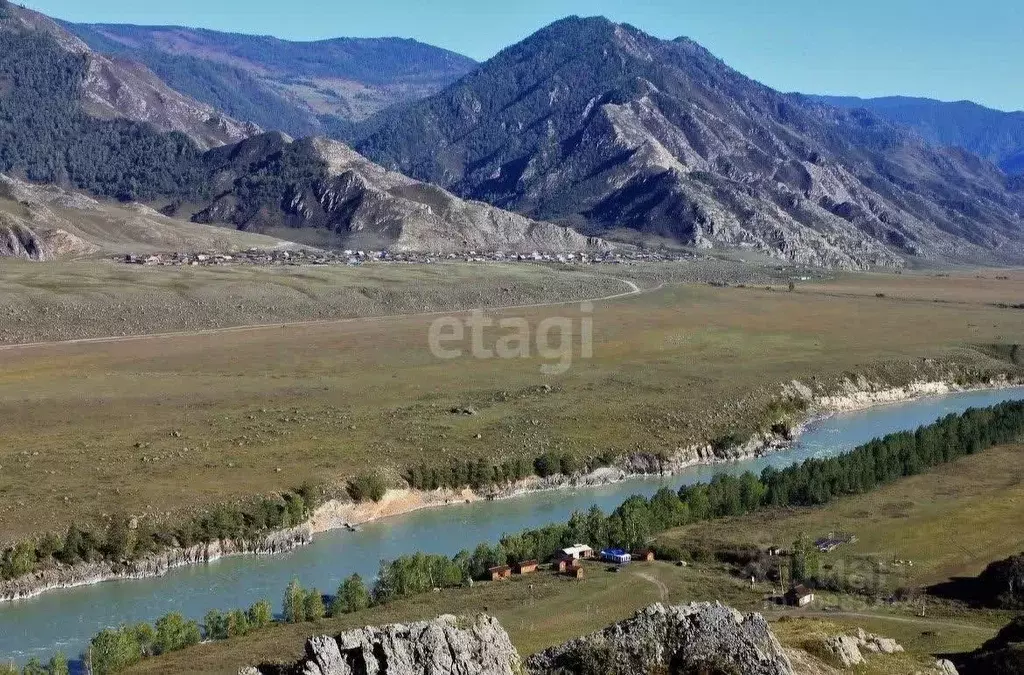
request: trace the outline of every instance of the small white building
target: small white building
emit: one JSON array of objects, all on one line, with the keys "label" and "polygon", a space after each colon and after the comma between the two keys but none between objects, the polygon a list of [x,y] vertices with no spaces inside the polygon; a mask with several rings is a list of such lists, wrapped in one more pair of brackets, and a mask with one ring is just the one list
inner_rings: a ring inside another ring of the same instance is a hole
[{"label": "small white building", "polygon": [[576,545],[562,549],[560,552],[559,556],[566,559],[572,559],[576,560],[583,559],[590,559],[594,557],[594,552],[592,548],[584,544],[576,544]]}]

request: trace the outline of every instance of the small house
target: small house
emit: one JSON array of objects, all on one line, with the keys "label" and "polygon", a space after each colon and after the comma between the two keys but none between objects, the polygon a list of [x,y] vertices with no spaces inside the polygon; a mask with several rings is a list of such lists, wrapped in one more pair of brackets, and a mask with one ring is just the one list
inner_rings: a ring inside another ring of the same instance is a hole
[{"label": "small house", "polygon": [[811,590],[802,585],[796,585],[787,592],[785,596],[785,601],[789,606],[802,607],[809,605],[814,601],[815,597]]},{"label": "small house", "polygon": [[652,562],[656,559],[655,552],[650,549],[644,549],[637,552],[632,555],[632,559],[636,561],[648,562]]},{"label": "small house", "polygon": [[554,562],[553,568],[560,573],[565,573],[582,566],[578,559],[560,558]]},{"label": "small house", "polygon": [[538,560],[529,560],[527,561],[523,561],[516,564],[515,569],[516,574],[523,575],[536,572],[538,568]]},{"label": "small house", "polygon": [[631,562],[632,556],[621,549],[616,549],[606,549],[601,551],[601,558],[603,561],[621,565]]},{"label": "small house", "polygon": [[510,566],[497,566],[489,569],[488,572],[491,580],[493,581],[506,580],[510,578],[512,573]]},{"label": "small house", "polygon": [[584,544],[577,544],[573,546],[565,548],[558,552],[557,557],[561,558],[578,560],[583,559],[592,559],[594,556],[594,552],[592,548]]},{"label": "small house", "polygon": [[585,577],[584,567],[576,565],[576,566],[570,567],[566,574],[568,576],[577,580],[581,580]]}]

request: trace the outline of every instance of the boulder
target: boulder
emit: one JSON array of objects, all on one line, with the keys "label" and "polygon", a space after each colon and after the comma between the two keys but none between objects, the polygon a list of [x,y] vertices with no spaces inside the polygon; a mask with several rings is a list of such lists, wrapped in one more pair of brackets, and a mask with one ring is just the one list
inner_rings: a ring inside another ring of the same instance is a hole
[{"label": "boulder", "polygon": [[[307,641],[305,658],[286,671],[303,675],[517,675],[522,672],[521,662],[507,634],[495,618],[481,615],[474,619],[462,619],[452,616],[442,616],[432,621],[358,629],[335,636],[320,636]],[[269,666],[245,671],[244,675],[252,675],[282,672],[277,667]]]},{"label": "boulder", "polygon": [[737,672],[747,675],[788,675],[794,672],[789,659],[763,617],[758,614],[743,615],[735,610],[717,603],[695,603],[687,606],[667,607],[660,604],[652,605],[626,620],[599,632],[538,653],[526,661],[527,671],[533,675],[559,675],[597,673],[604,675],[632,675],[636,673]]},{"label": "boulder", "polygon": [[853,666],[866,663],[860,650],[860,644],[858,639],[854,637],[840,635],[825,640],[824,645],[827,652],[840,664],[845,668],[849,668]]}]

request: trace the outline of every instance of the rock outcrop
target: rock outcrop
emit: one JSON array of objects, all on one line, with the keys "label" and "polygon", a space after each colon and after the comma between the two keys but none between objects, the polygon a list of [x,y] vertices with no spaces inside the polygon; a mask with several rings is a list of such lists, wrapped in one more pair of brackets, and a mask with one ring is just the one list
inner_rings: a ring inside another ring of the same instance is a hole
[{"label": "rock outcrop", "polygon": [[995,637],[985,643],[978,649],[959,660],[957,664],[960,673],[967,675],[1018,675],[1024,671],[1024,616],[1019,616],[1001,629]]},{"label": "rock outcrop", "polygon": [[703,672],[712,673],[742,673],[746,675],[788,675],[794,672],[791,663],[763,617],[757,614],[743,615],[733,609],[717,603],[697,603],[686,606],[668,607],[657,604],[640,611],[633,617],[597,633],[539,653],[527,660],[527,670],[534,675],[561,675],[595,673],[606,675],[629,675],[654,672],[675,673]]},{"label": "rock outcrop", "polygon": [[523,663],[497,619],[482,614],[473,620],[444,615],[432,621],[365,628],[332,636],[313,637],[306,644],[306,656],[296,664],[251,666],[239,670],[240,675],[532,675],[633,675],[641,673],[742,673],[746,675],[792,675],[794,671],[787,656],[762,616],[755,614],[745,616],[721,604],[699,603],[670,608],[657,603],[599,633],[538,653]]},{"label": "rock outcrop", "polygon": [[444,615],[432,621],[358,629],[335,636],[318,636],[307,641],[305,658],[293,666],[284,668],[269,666],[244,668],[239,672],[251,675],[275,673],[292,673],[304,675],[517,675],[522,672],[520,659],[506,632],[494,617],[481,615],[471,620]]}]

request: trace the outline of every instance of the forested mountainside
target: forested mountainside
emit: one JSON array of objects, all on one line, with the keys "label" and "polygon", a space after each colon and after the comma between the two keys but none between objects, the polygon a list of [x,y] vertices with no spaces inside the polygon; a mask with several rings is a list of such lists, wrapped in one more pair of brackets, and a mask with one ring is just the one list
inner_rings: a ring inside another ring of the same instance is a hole
[{"label": "forested mountainside", "polygon": [[815,100],[843,108],[867,110],[889,121],[912,128],[926,140],[937,145],[959,147],[994,162],[1009,174],[1024,174],[1024,112],[1006,112],[985,107],[969,101],[945,102],[931,99],[895,96],[869,99],[839,96],[809,96]]},{"label": "forested mountainside", "polygon": [[[51,96],[55,87],[63,88],[61,95],[70,102],[78,103],[89,117],[102,120],[127,120],[150,123],[157,130],[182,132],[204,149],[237,141],[259,131],[254,125],[236,120],[169,87],[142,64],[123,58],[111,58],[93,51],[84,43],[48,17],[8,2],[0,0],[0,32],[4,41],[3,68],[0,74],[6,84],[0,91],[6,105],[28,105],[19,99],[28,88],[24,79],[25,75],[34,79],[34,84],[47,87]],[[44,38],[50,39],[42,54],[33,54],[24,47],[31,43],[42,46]],[[57,72],[73,67],[76,71],[71,80]]]},{"label": "forested mountainside", "polygon": [[123,119],[103,120],[87,114],[83,102],[84,81],[89,71],[88,56],[64,49],[51,34],[35,31],[6,30],[0,30],[0,172],[23,176],[33,181],[62,184],[125,200],[141,200],[169,193],[185,197],[199,181],[196,162],[203,153],[194,142],[180,132],[163,133],[151,125]]},{"label": "forested mountainside", "polygon": [[171,87],[240,119],[250,120],[266,129],[280,130],[294,136],[322,134],[340,136],[348,133],[348,122],[361,120],[392,105],[414,101],[434,93],[471,71],[477,64],[467,57],[409,39],[391,38],[368,39],[342,38],[310,42],[294,42],[267,36],[253,36],[173,26],[141,26],[110,24],[67,24],[62,24],[98,52],[123,56],[145,64]]},{"label": "forested mountainside", "polygon": [[997,167],[963,151],[939,149],[865,111],[848,111],[777,92],[735,72],[696,43],[684,38],[668,42],[604,18],[561,20],[503,52],[460,81],[426,100],[388,112],[355,131],[355,148],[374,161],[456,192],[534,217],[576,225],[594,233],[626,228],[699,246],[723,245],[750,248],[795,261],[838,266],[901,265],[909,258],[996,262],[1022,259],[1024,195]]},{"label": "forested mountainside", "polygon": [[[119,200],[169,203],[166,213],[210,224],[220,223],[251,231],[284,230],[283,237],[299,228],[320,230],[325,242],[424,250],[456,250],[464,248],[579,250],[588,246],[588,240],[570,229],[536,221],[480,203],[464,201],[443,190],[382,169],[340,143],[318,138],[295,142],[279,132],[258,134],[245,141],[207,151],[183,132],[162,130],[144,113],[133,119],[97,117],[91,67],[95,56],[46,17],[4,4],[0,35],[0,172],[34,181],[72,187]],[[42,259],[44,243],[20,222],[6,225],[2,234],[5,254]],[[416,68],[411,66],[406,76],[415,80]]]}]

